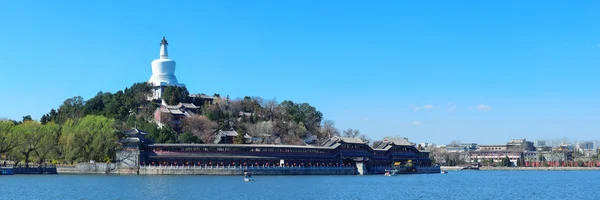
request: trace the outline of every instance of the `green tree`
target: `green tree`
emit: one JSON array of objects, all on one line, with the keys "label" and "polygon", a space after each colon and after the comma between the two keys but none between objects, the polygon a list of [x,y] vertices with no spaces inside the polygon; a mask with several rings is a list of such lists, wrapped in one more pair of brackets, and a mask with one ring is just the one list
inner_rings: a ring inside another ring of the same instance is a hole
[{"label": "green tree", "polygon": [[501,162],[501,166],[507,167],[511,167],[512,165],[512,164],[509,157],[508,156],[504,156],[506,157],[502,158]]},{"label": "green tree", "polygon": [[178,139],[177,133],[171,128],[169,126],[165,126],[161,128],[160,128],[158,132],[154,133],[149,133],[147,136],[147,138],[151,139],[156,143],[176,143]]},{"label": "green tree", "polygon": [[280,113],[280,116],[283,121],[293,121],[297,123],[302,122],[306,127],[307,131],[317,134],[319,130],[322,119],[322,113],[316,110],[316,108],[307,103],[297,104],[291,101],[286,100],[281,103],[280,106],[283,112]]},{"label": "green tree", "polygon": [[17,138],[17,136],[12,129],[15,127],[15,123],[13,121],[7,120],[0,120],[0,156],[9,152],[19,144]]},{"label": "green tree", "polygon": [[482,165],[487,166],[491,165],[489,160],[485,159],[482,160]]},{"label": "green tree", "polygon": [[14,131],[16,134],[19,145],[13,149],[13,155],[18,159],[17,164],[20,160],[24,160],[25,164],[25,167],[29,167],[29,162],[32,155],[40,146],[42,143],[43,134],[40,131],[41,124],[38,122],[29,120],[22,123],[14,127]]},{"label": "green tree", "polygon": [[161,98],[166,101],[168,105],[173,105],[177,104],[181,102],[189,102],[189,93],[186,87],[168,86],[164,88]]},{"label": "green tree", "polygon": [[59,151],[59,145],[58,143],[60,135],[60,128],[56,123],[50,122],[40,127],[39,134],[41,134],[41,142],[39,146],[35,150],[36,157],[38,158],[38,163],[41,164],[47,159],[52,157],[57,158]]},{"label": "green tree", "polygon": [[196,136],[191,133],[187,132],[180,135],[179,134],[179,139],[180,143],[184,143],[188,144],[192,143],[199,144],[203,142]]},{"label": "green tree", "polygon": [[64,101],[62,105],[59,107],[58,112],[58,117],[59,123],[63,123],[69,119],[77,119],[81,118],[84,114],[83,111],[84,105],[84,101],[82,97],[80,96],[75,96],[77,97],[70,98]]},{"label": "green tree", "polygon": [[63,133],[61,136],[61,141],[64,145],[64,151],[68,158],[84,161],[95,160],[102,161],[108,158],[114,159],[115,153],[118,146],[117,137],[115,126],[115,120],[107,118],[103,116],[92,115],[88,115],[75,124],[67,124],[63,129]]},{"label": "green tree", "polygon": [[55,109],[51,109],[51,111],[47,114],[45,114],[41,117],[40,122],[43,124],[45,124],[49,122],[53,122],[57,123],[58,119],[58,114],[56,110]]},{"label": "green tree", "polygon": [[236,137],[235,137],[233,142],[235,143],[233,144],[244,144],[245,139],[244,136],[244,135],[246,135],[241,132],[240,131]]},{"label": "green tree", "polygon": [[25,115],[27,116],[23,116],[22,122],[28,121],[32,121],[33,120],[31,116],[32,115]]}]

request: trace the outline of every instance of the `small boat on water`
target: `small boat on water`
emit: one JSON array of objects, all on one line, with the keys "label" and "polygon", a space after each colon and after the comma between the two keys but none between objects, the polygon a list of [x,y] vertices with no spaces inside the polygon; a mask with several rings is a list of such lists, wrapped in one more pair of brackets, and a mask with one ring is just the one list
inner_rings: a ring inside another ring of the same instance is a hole
[{"label": "small boat on water", "polygon": [[14,173],[12,169],[13,168],[0,168],[0,175],[14,175]]},{"label": "small boat on water", "polygon": [[385,170],[385,176],[392,176],[396,175],[397,171],[398,170]]},{"label": "small boat on water", "polygon": [[244,172],[244,181],[247,182],[254,181],[254,178],[252,177],[252,173],[248,172]]},{"label": "small boat on water", "polygon": [[442,169],[441,174],[447,174],[449,173],[445,170],[443,170]]}]

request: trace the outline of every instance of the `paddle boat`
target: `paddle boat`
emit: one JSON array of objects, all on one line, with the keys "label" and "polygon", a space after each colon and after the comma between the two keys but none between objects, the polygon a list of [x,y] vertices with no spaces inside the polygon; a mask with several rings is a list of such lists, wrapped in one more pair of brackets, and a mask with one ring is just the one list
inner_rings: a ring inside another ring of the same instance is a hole
[{"label": "paddle boat", "polygon": [[396,169],[392,170],[385,170],[385,176],[392,176],[396,175],[396,174],[398,170],[394,170]]},{"label": "paddle boat", "polygon": [[248,172],[244,172],[244,181],[247,182],[254,181],[254,178],[252,177],[252,173]]}]

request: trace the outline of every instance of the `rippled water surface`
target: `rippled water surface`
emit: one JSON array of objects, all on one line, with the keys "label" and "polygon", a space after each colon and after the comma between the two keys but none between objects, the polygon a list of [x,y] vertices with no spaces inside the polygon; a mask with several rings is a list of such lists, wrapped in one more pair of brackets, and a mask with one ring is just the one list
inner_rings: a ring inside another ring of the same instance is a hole
[{"label": "rippled water surface", "polygon": [[334,199],[505,199],[600,199],[600,171],[450,171],[449,174],[400,175],[391,177],[380,175],[356,176],[257,176],[255,182],[244,182],[243,177],[225,176],[132,176],[102,175],[24,175],[0,176],[0,199],[179,199]]}]

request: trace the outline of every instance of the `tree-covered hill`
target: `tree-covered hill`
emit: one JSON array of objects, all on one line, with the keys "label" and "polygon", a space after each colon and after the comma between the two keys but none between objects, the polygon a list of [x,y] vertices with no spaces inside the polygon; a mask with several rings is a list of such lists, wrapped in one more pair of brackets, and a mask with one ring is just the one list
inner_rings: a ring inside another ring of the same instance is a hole
[{"label": "tree-covered hill", "polygon": [[213,94],[210,101],[190,97],[188,90],[184,87],[165,87],[162,98],[168,105],[176,105],[180,103],[192,103],[201,107],[177,124],[173,124],[160,128],[154,121],[153,113],[160,106],[160,102],[148,101],[147,98],[152,89],[145,83],[137,83],[116,93],[100,92],[95,96],[87,100],[79,96],[67,99],[56,110],[52,109],[40,119],[41,124],[53,122],[61,126],[69,120],[76,121],[88,115],[102,116],[115,120],[115,128],[120,131],[136,126],[150,133],[148,137],[162,143],[195,142],[213,142],[215,133],[219,130],[234,130],[243,135],[247,134],[254,137],[275,136],[280,138],[282,143],[289,144],[304,144],[306,138],[326,139],[340,133],[333,125],[332,121],[323,120],[323,115],[314,107],[307,103],[298,103],[288,100],[279,103],[274,100],[266,100],[259,97],[248,97],[233,99],[224,98],[217,94]]},{"label": "tree-covered hill", "polygon": [[171,123],[172,119],[168,117],[155,121],[155,113],[161,105],[162,101],[149,101],[148,97],[152,91],[146,83],[136,83],[131,86],[115,93],[105,92],[98,92],[96,96],[86,100],[79,96],[66,99],[57,109],[52,109],[37,122],[29,116],[24,116],[21,121],[11,120],[0,120],[0,159],[11,160],[16,164],[28,165],[32,163],[61,163],[86,162],[90,160],[103,161],[111,161],[115,159],[115,152],[119,150],[118,139],[122,137],[122,132],[134,127],[148,132],[147,137],[158,143],[212,143],[219,130],[234,130],[239,133],[233,142],[240,143],[245,141],[243,136],[247,135],[257,139],[254,143],[275,142],[265,138],[278,138],[277,143],[303,145],[307,142],[317,144],[333,136],[342,135],[349,137],[359,137],[367,143],[370,139],[356,130],[349,129],[342,132],[335,128],[333,121],[323,119],[323,114],[308,103],[298,103],[288,100],[280,102],[247,96],[243,98],[232,99],[216,94],[209,96],[203,94],[191,95],[185,87],[168,87],[164,89],[162,98],[166,104],[190,103],[199,106],[175,123]]}]

